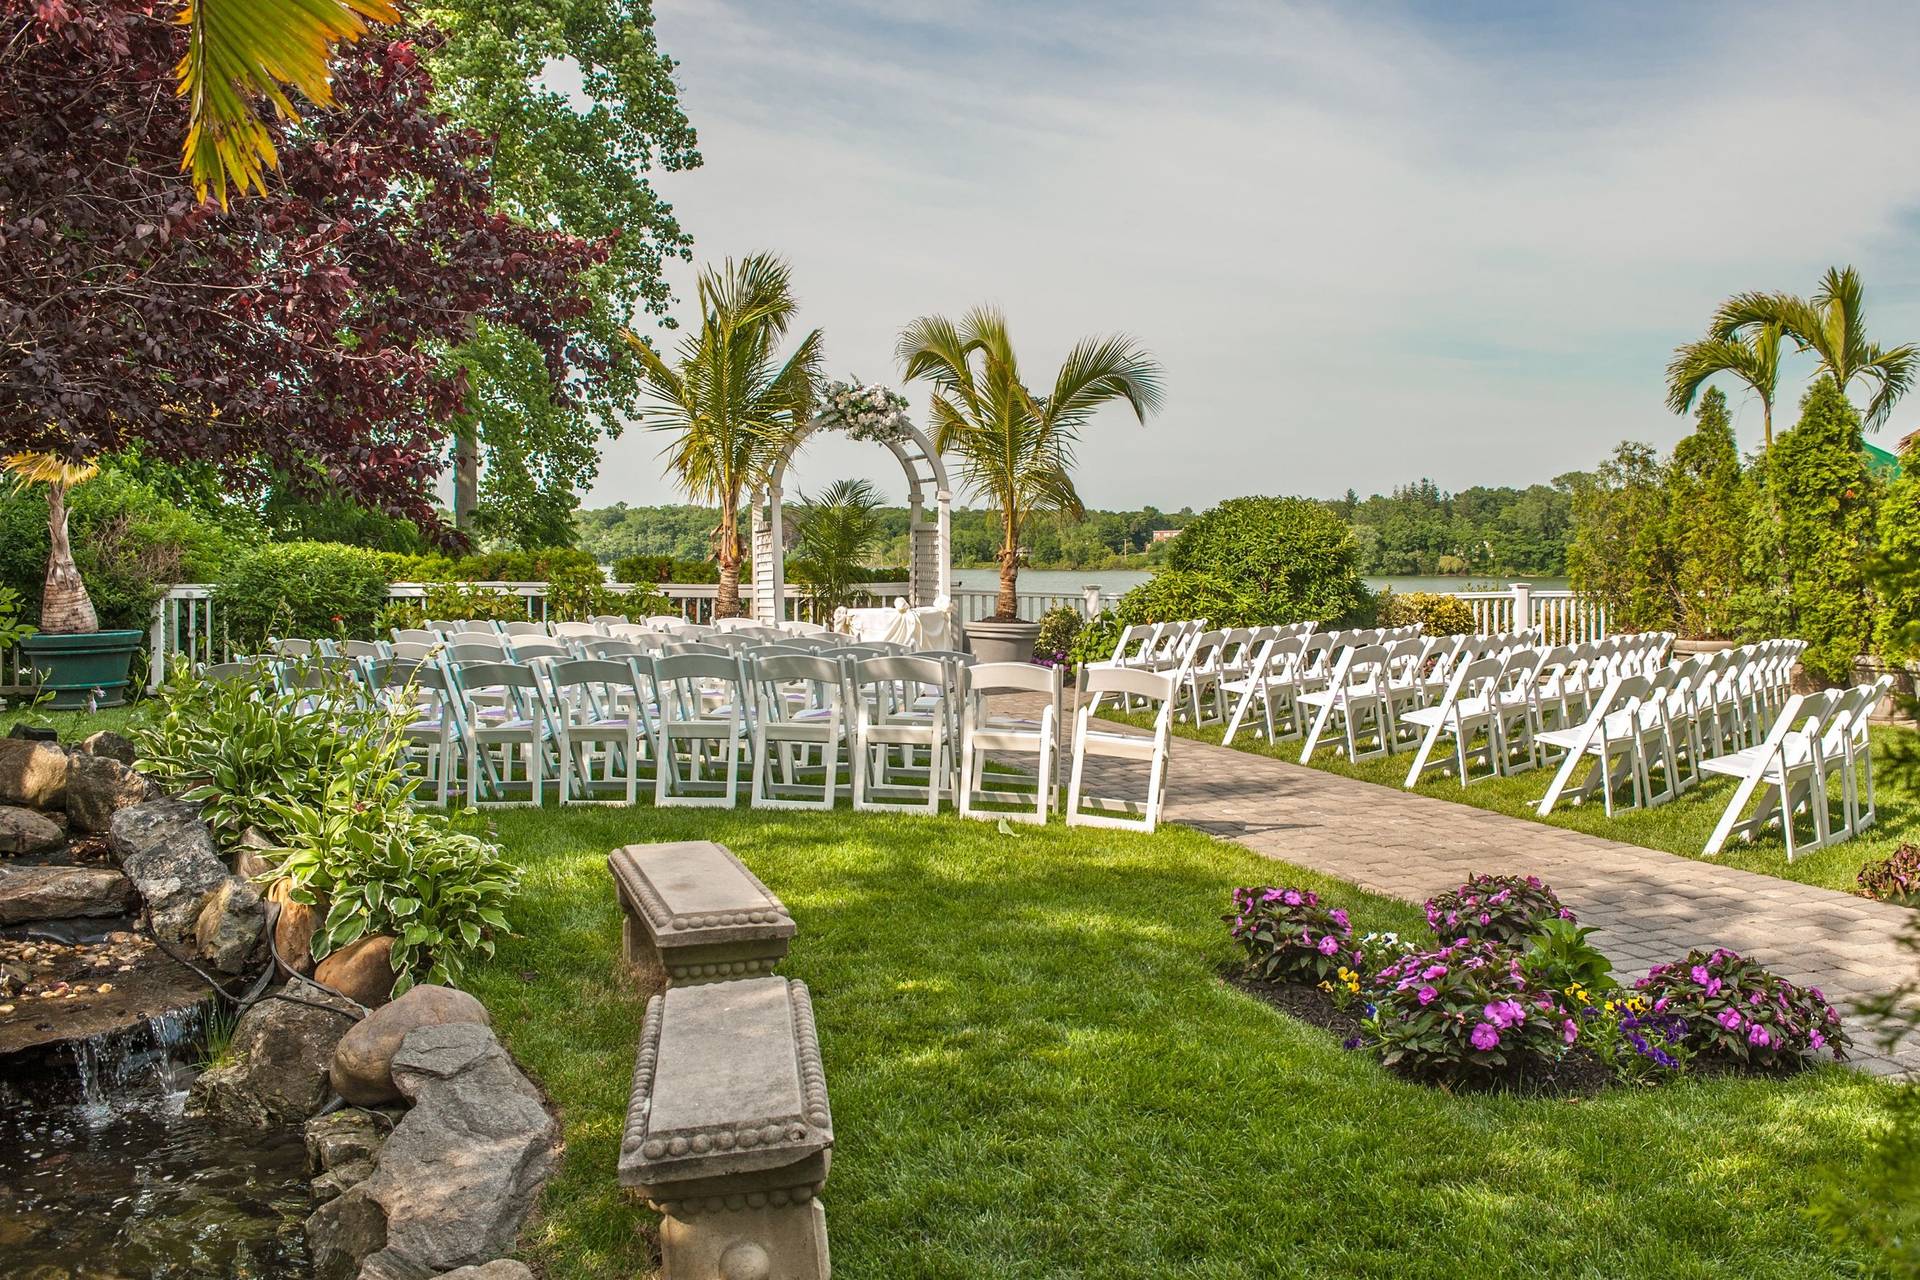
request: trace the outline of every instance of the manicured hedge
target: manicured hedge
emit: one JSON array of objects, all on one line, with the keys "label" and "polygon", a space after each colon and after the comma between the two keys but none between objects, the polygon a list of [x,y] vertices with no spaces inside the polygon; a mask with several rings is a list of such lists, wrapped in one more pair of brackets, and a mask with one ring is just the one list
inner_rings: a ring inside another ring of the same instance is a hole
[{"label": "manicured hedge", "polygon": [[371,637],[387,600],[388,575],[380,553],[342,544],[297,542],[264,545],[240,557],[215,587],[215,620],[233,647],[246,653],[260,650],[270,636],[319,637],[340,634],[350,637]]}]

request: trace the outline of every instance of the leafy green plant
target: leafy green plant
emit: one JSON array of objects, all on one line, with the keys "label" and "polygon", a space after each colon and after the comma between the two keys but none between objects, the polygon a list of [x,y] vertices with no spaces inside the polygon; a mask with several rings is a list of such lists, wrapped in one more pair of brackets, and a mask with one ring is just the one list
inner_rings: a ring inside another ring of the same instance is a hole
[{"label": "leafy green plant", "polygon": [[35,629],[20,620],[20,598],[17,592],[8,587],[0,586],[0,654],[4,652],[22,639],[33,634]]},{"label": "leafy green plant", "polygon": [[795,506],[793,517],[796,536],[788,568],[793,581],[811,590],[817,617],[831,618],[837,609],[851,606],[866,593],[859,590],[861,564],[874,553],[883,531],[878,491],[866,480],[851,479],[832,482],[824,492]]},{"label": "leafy green plant", "polygon": [[1553,1065],[1579,1040],[1580,1030],[1566,996],[1529,975],[1515,951],[1497,944],[1462,938],[1436,951],[1411,955],[1380,971],[1373,983],[1375,1011],[1367,1037],[1385,1064],[1420,1080],[1448,1084],[1518,1083]]},{"label": "leafy green plant", "polygon": [[1425,592],[1396,593],[1388,590],[1381,593],[1377,618],[1378,626],[1395,627],[1419,624],[1426,635],[1445,636],[1471,634],[1477,630],[1471,606],[1465,601],[1453,595]]},{"label": "leafy green plant", "polygon": [[1865,863],[1857,874],[1857,886],[1862,895],[1882,901],[1920,906],[1920,846],[1904,842],[1890,856]]},{"label": "leafy green plant", "polygon": [[1046,666],[1059,666],[1069,661],[1084,625],[1083,619],[1077,610],[1065,605],[1045,612],[1040,619],[1040,628],[1035,641],[1035,661]]},{"label": "leafy green plant", "polygon": [[1555,916],[1540,920],[1532,936],[1526,941],[1521,963],[1531,977],[1544,986],[1578,996],[1589,990],[1604,990],[1613,984],[1611,964],[1603,953],[1587,940],[1597,929],[1579,926],[1574,920]]},{"label": "leafy green plant", "polygon": [[1238,888],[1233,892],[1230,911],[1222,918],[1247,956],[1246,974],[1263,981],[1315,984],[1331,980],[1363,959],[1355,947],[1347,911],[1341,908],[1324,906],[1315,892],[1291,887],[1256,886]]},{"label": "leafy green plant", "polygon": [[1843,1058],[1850,1041],[1838,1013],[1817,988],[1801,988],[1752,961],[1722,947],[1711,952],[1696,950],[1678,962],[1654,966],[1636,985],[1637,992],[1651,1002],[1650,1013],[1684,1020],[1684,1044],[1697,1055],[1742,1067],[1772,1070],[1792,1069],[1812,1062],[1823,1049]]},{"label": "leafy green plant", "polygon": [[388,598],[388,581],[379,553],[340,544],[296,542],[264,545],[239,557],[216,586],[213,606],[230,645],[240,652],[260,652],[270,636],[319,637],[341,634],[356,637],[371,636]]},{"label": "leafy green plant", "polygon": [[635,555],[622,556],[612,563],[613,580],[630,584],[659,583],[712,583],[718,581],[719,567],[714,561],[707,559],[689,559],[663,555]]},{"label": "leafy green plant", "polygon": [[1225,501],[1190,522],[1172,542],[1167,558],[1171,570],[1208,575],[1243,602],[1238,615],[1231,620],[1206,614],[1215,625],[1282,624],[1312,620],[1331,625],[1371,619],[1376,599],[1360,577],[1357,544],[1350,524],[1323,504],[1307,498],[1243,497]]},{"label": "leafy green plant", "polygon": [[1427,920],[1436,937],[1446,943],[1458,938],[1522,945],[1547,921],[1557,918],[1572,923],[1575,917],[1537,876],[1471,875],[1463,885],[1429,899],[1424,906]]},{"label": "leafy green plant", "polygon": [[637,586],[625,591],[615,590],[607,585],[599,568],[570,565],[553,571],[548,579],[547,596],[547,617],[553,621],[583,621],[599,615],[621,615],[638,618],[666,611],[667,602],[664,596],[647,586]]}]

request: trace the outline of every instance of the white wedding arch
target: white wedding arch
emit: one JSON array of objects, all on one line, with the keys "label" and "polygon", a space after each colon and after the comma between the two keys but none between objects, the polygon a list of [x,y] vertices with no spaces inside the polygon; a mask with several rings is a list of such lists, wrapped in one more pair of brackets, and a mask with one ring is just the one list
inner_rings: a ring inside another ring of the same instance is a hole
[{"label": "white wedding arch", "polygon": [[910,535],[908,604],[923,608],[952,600],[951,491],[945,465],[927,436],[898,412],[882,420],[849,427],[844,416],[828,412],[815,415],[785,448],[764,484],[753,491],[751,511],[754,618],[765,624],[777,623],[785,617],[783,478],[795,452],[812,436],[822,430],[841,430],[853,438],[881,444],[896,456],[906,477]]}]

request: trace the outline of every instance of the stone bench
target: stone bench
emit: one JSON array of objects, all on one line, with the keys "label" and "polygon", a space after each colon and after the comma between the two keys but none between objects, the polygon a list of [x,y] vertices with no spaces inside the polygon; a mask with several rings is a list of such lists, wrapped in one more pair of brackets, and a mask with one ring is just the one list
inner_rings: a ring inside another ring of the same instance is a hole
[{"label": "stone bench", "polygon": [[668,989],[650,1000],[645,1016],[618,1168],[621,1185],[638,1189],[664,1216],[660,1236],[665,1280],[826,1280],[830,1273],[824,1211],[817,1198],[828,1174],[834,1135],[810,998],[803,983],[770,976]]},{"label": "stone bench", "polygon": [[627,962],[668,986],[739,979],[769,973],[786,955],[796,927],[782,902],[726,847],[706,840],[632,845],[614,851],[607,859],[625,915],[624,952]]}]

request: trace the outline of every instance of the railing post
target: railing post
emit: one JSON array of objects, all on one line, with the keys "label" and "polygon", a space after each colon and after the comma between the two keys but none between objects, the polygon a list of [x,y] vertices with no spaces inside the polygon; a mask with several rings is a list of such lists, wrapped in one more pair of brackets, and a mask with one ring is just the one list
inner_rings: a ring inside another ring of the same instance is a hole
[{"label": "railing post", "polygon": [[1530,583],[1510,583],[1513,599],[1513,619],[1512,630],[1516,632],[1527,631],[1532,625],[1531,594]]},{"label": "railing post", "polygon": [[147,690],[149,694],[157,693],[162,686],[166,672],[166,632],[165,616],[171,596],[168,592],[155,602],[149,636],[149,669]]},{"label": "railing post", "polygon": [[1096,584],[1085,584],[1082,589],[1083,595],[1083,617],[1089,621],[1101,612],[1100,587]]}]

